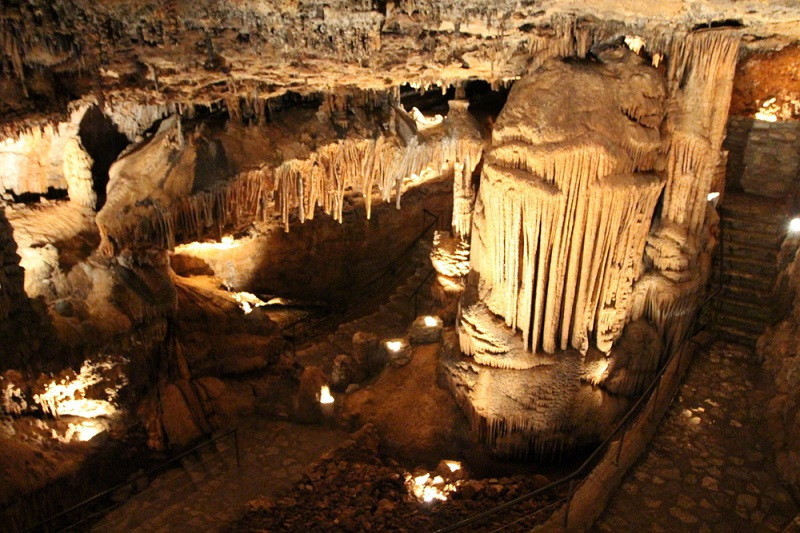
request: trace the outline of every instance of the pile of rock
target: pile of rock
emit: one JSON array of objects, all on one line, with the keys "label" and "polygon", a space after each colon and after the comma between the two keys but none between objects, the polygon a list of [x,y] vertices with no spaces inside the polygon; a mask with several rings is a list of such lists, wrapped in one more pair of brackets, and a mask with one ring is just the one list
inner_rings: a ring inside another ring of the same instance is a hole
[{"label": "pile of rock", "polygon": [[[352,435],[352,439],[320,459],[284,498],[276,500],[264,498],[250,502],[243,518],[234,526],[232,530],[302,531],[323,529],[351,531],[362,530],[431,531],[495,507],[504,502],[546,485],[549,480],[543,476],[521,476],[461,481],[457,490],[446,501],[420,502],[411,494],[405,481],[408,470],[392,459],[380,456],[379,439],[374,428],[368,425]],[[548,500],[535,498],[497,515],[476,526],[494,529],[498,524],[507,524],[544,506],[563,495],[556,491],[545,496]],[[542,513],[535,520],[544,520],[548,513]],[[531,520],[523,523],[529,527],[537,522]]]}]

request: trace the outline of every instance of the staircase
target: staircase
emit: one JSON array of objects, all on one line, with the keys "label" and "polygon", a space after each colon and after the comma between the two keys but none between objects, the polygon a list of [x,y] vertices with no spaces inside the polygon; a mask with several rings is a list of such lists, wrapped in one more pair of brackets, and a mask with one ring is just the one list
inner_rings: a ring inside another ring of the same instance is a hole
[{"label": "staircase", "polygon": [[[341,353],[352,353],[352,336],[360,330],[376,334],[380,338],[400,337],[405,335],[410,324],[417,316],[438,306],[432,295],[431,288],[436,279],[430,257],[431,244],[425,238],[417,243],[397,277],[405,280],[393,290],[387,301],[372,313],[350,320],[346,318],[335,330],[324,338],[304,345],[297,350],[297,360],[305,366],[312,365],[320,367],[326,372],[330,372],[334,357]],[[415,305],[415,293],[418,299]]]},{"label": "staircase", "polygon": [[721,282],[723,292],[718,296],[714,322],[715,328],[722,338],[751,348],[755,347],[756,341],[773,319],[771,307],[771,292],[777,276],[777,255],[782,241],[786,234],[789,218],[788,210],[777,200],[741,193],[731,192],[726,194],[720,207],[721,225],[721,242],[711,279],[716,283]]}]

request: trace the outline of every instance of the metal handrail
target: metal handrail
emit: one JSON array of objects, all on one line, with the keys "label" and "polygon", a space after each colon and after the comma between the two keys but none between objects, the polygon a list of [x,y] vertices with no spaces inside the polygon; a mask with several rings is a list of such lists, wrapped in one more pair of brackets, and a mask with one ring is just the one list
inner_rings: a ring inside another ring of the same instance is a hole
[{"label": "metal handrail", "polygon": [[[123,488],[130,486],[135,486],[136,481],[143,478],[147,478],[156,473],[179,461],[185,457],[221,440],[233,435],[237,468],[240,468],[240,454],[238,432],[238,428],[233,428],[225,432],[202,442],[170,459],[138,475],[134,478],[121,483],[82,501],[65,510],[42,521],[24,530],[25,532],[41,530],[50,531],[47,525],[61,518],[66,517],[73,512],[114,493]],[[64,531],[72,527],[77,523],[70,523],[69,525],[57,529],[57,531]]]},{"label": "metal handrail", "polygon": [[[680,367],[682,361],[683,347],[690,338],[688,332],[693,330],[699,315],[699,311],[692,321],[683,339],[672,352],[650,384],[617,424],[611,434],[603,441],[599,445],[579,467],[569,474],[545,486],[488,510],[446,527],[435,531],[435,533],[446,533],[460,529],[518,504],[549,492],[568,483],[571,484],[567,498],[567,507],[570,503],[574,492],[574,482],[579,478],[585,475],[596,459],[609,448],[611,443],[622,429],[619,447],[620,451],[632,417],[637,414],[641,407],[654,391],[657,390],[664,374],[677,354],[679,358],[678,366]],[[720,289],[714,289],[703,301],[698,307],[698,311],[710,301]],[[565,516],[565,526],[569,516],[568,507]]]}]

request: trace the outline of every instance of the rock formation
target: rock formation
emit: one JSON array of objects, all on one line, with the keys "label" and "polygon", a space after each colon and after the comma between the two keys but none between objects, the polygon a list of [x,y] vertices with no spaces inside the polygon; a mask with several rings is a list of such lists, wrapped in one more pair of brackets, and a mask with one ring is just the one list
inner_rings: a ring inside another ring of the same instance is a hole
[{"label": "rock formation", "polygon": [[[603,384],[604,391],[634,396],[654,373],[660,360],[685,337],[701,299],[710,268],[711,229],[717,218],[706,200],[723,159],[720,151],[739,38],[729,31],[706,31],[653,43],[651,64],[624,46],[578,46],[578,58],[544,58],[533,61],[527,75],[515,84],[492,132],[473,221],[471,267],[458,326],[460,348],[472,361],[445,360],[445,379],[481,437],[498,453],[551,452],[609,432],[611,425],[586,424],[585,419],[612,421],[614,409],[606,392],[586,388],[580,383]],[[647,347],[634,338],[650,339],[657,344]],[[551,389],[556,374],[566,381]],[[630,355],[637,343],[642,353]],[[615,350],[619,338],[628,339]]]}]

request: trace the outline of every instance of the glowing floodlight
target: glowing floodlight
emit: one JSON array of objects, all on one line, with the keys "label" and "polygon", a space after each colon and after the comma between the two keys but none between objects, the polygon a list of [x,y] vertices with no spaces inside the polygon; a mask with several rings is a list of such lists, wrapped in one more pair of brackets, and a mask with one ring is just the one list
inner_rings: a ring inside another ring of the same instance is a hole
[{"label": "glowing floodlight", "polygon": [[401,350],[403,346],[403,342],[399,340],[394,340],[396,341],[387,341],[386,344],[387,348],[391,351],[396,353],[400,351]]},{"label": "glowing floodlight", "polygon": [[421,502],[430,503],[434,501],[446,501],[451,493],[456,491],[461,482],[460,480],[448,482],[440,475],[433,477],[428,473],[418,476],[413,476],[407,473],[405,477],[407,486],[410,492]]},{"label": "glowing floodlight", "polygon": [[800,232],[800,217],[796,217],[792,219],[791,220],[789,224],[789,230],[794,233]]},{"label": "glowing floodlight", "polygon": [[707,199],[710,202],[718,198],[719,198],[720,194],[719,192],[712,192],[708,194]]},{"label": "glowing floodlight", "polygon": [[436,317],[430,316],[425,316],[424,319],[424,323],[426,327],[436,327],[438,323],[438,321]]},{"label": "glowing floodlight", "polygon": [[461,469],[461,463],[457,461],[448,460],[444,462],[448,468],[451,472],[455,472]]},{"label": "glowing floodlight", "polygon": [[333,404],[335,400],[333,396],[331,395],[329,386],[325,385],[321,387],[320,396],[320,400],[319,400],[321,404]]},{"label": "glowing floodlight", "polygon": [[759,111],[754,115],[757,120],[768,122],[776,122],[778,118],[777,114],[780,108],[776,103],[776,98],[774,97],[763,102]]}]

